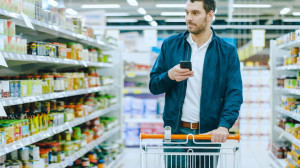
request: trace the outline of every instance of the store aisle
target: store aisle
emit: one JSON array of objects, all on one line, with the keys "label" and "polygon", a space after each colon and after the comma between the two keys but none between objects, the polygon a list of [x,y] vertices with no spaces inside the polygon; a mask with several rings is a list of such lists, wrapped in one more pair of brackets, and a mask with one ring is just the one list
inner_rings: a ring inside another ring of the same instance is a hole
[{"label": "store aisle", "polygon": [[[241,163],[241,168],[279,168],[274,162],[271,157],[270,157],[267,149],[265,144],[254,142],[242,142],[241,145],[242,158]],[[125,151],[125,160],[124,164],[122,168],[139,168],[140,166],[140,156],[139,158],[140,153],[139,148],[127,148]]]}]

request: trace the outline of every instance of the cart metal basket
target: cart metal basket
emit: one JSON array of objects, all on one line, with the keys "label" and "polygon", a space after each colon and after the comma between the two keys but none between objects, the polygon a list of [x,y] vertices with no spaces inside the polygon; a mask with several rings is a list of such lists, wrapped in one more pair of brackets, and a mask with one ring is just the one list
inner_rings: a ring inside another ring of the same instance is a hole
[{"label": "cart metal basket", "polygon": [[193,134],[185,135],[167,135],[165,132],[165,135],[155,135],[141,134],[140,137],[141,166],[141,168],[240,168],[240,146],[239,148],[240,135],[231,135],[227,138],[231,141],[229,141],[225,144],[215,143],[210,142],[211,135],[191,135]]}]

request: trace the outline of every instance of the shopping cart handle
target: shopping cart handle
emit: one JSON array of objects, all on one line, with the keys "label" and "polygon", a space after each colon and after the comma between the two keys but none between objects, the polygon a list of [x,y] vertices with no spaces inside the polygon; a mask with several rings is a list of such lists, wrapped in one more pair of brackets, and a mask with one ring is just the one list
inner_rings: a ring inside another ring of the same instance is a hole
[{"label": "shopping cart handle", "polygon": [[[144,139],[164,139],[164,135],[162,134],[156,134],[158,135],[150,134],[140,134],[140,138],[141,140]],[[212,136],[213,135],[194,135],[194,139],[197,140],[210,140]],[[178,139],[185,140],[187,139],[187,135],[177,134],[175,135],[171,135],[171,139]],[[236,135],[229,135],[227,139],[236,140],[240,141],[241,139],[240,135],[238,134]],[[193,139],[193,137],[191,136],[189,136],[188,139]]]}]

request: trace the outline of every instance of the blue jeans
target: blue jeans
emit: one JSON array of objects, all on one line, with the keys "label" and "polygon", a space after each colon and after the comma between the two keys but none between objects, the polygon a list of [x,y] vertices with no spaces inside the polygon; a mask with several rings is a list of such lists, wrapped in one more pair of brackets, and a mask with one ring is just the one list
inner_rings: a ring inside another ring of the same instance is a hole
[{"label": "blue jeans", "polygon": [[[172,157],[168,154],[164,157],[165,161],[165,167],[168,168],[216,168],[217,166],[219,156],[205,155],[206,152],[207,153],[218,153],[221,151],[218,149],[193,149],[193,152],[200,153],[204,153],[204,155],[189,156],[187,155],[179,155],[179,152],[183,153],[192,152],[192,151],[188,149],[180,148],[181,147],[189,147],[187,146],[196,147],[221,147],[221,145],[219,144],[196,144],[192,141],[194,140],[189,140],[187,144],[166,144],[163,146],[176,147],[177,148],[166,149],[164,149],[164,152],[172,152]],[[189,128],[181,127],[178,134],[192,134],[194,135],[198,134],[198,130],[194,130],[190,129]],[[172,142],[186,142],[186,140],[172,140]],[[200,141],[195,141],[198,142],[212,142],[209,140],[202,140]],[[175,154],[178,153],[178,155]]]}]

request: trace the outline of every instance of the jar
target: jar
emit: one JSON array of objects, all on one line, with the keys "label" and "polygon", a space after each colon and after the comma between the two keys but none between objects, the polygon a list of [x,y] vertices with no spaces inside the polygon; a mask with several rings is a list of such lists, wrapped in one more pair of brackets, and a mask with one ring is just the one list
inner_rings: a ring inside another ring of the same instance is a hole
[{"label": "jar", "polygon": [[105,160],[101,159],[97,161],[99,162],[98,163],[97,167],[100,168],[105,168]]},{"label": "jar", "polygon": [[65,131],[65,140],[67,141],[71,141],[71,133],[69,131]]},{"label": "jar", "polygon": [[64,101],[57,101],[56,104],[58,113],[59,112],[63,112],[64,110],[64,105],[65,107]]},{"label": "jar", "polygon": [[[3,147],[6,144],[6,136],[5,135],[7,135],[5,134],[5,131],[0,131],[0,147]],[[1,126],[0,126],[1,127]],[[1,129],[1,128],[0,129]]]},{"label": "jar", "polygon": [[76,105],[75,108],[75,117],[79,118],[84,117],[85,113],[84,105],[80,104],[82,105]]},{"label": "jar", "polygon": [[96,152],[92,151],[94,152],[90,152],[88,155],[89,161],[92,163],[96,164],[97,162],[97,156]]},{"label": "jar", "polygon": [[57,74],[55,74],[54,77],[54,92],[61,92],[62,88],[61,90],[61,84],[60,79],[61,81],[61,75]]},{"label": "jar", "polygon": [[55,92],[54,91],[54,76],[49,74],[47,74],[43,76],[43,79],[47,82],[48,86],[48,91],[46,92],[51,93]]},{"label": "jar", "polygon": [[72,138],[75,140],[80,140],[81,138],[81,128],[79,127],[74,127],[73,130]]},{"label": "jar", "polygon": [[69,59],[72,59],[72,49],[70,48],[68,48],[66,49],[67,53],[67,57],[65,58]]},{"label": "jar", "polygon": [[90,163],[88,158],[83,158],[82,161],[82,165],[83,167],[87,167],[90,166]]}]

